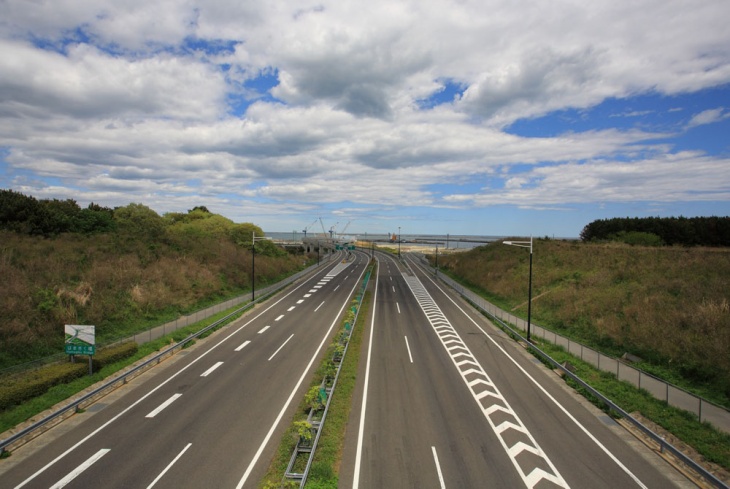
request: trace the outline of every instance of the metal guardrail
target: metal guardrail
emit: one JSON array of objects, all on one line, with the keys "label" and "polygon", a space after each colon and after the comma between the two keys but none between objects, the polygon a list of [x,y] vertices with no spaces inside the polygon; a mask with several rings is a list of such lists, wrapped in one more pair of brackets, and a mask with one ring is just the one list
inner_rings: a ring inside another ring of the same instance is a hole
[{"label": "metal guardrail", "polygon": [[[710,401],[610,356],[533,323],[531,323],[532,335],[564,348],[573,355],[601,370],[614,374],[619,380],[626,381],[641,389],[645,389],[656,398],[670,405],[694,414],[700,422],[708,422],[723,432],[730,433],[730,411]],[[466,288],[449,277],[440,274],[438,278],[482,310],[506,323],[512,324],[524,331],[526,327],[526,321],[500,309]]]},{"label": "metal guardrail", "polygon": [[[436,277],[468,300],[503,328],[507,330],[515,337],[528,344],[530,349],[534,350],[542,359],[560,370],[567,376],[587,391],[611,410],[627,420],[644,434],[658,444],[662,452],[666,451],[670,453],[697,473],[716,488],[723,489],[730,489],[730,487],[702,466],[669,443],[661,436],[651,430],[612,401],[596,390],[540,349],[533,343],[527,341],[525,337],[518,331],[491,312],[481,307],[463,292],[464,288],[448,277],[438,273]],[[421,261],[433,272],[434,270],[422,256]],[[452,286],[454,283],[457,287]]]},{"label": "metal guardrail", "polygon": [[[299,442],[295,445],[285,476],[286,479],[300,481],[299,487],[303,488],[306,483],[309,472],[319,440],[329,409],[332,396],[336,388],[342,366],[346,357],[350,342],[351,337],[358,319],[364,295],[371,275],[371,271],[367,270],[359,292],[356,296],[358,303],[352,325],[347,336],[347,340],[330,389],[321,419],[316,427],[316,432],[312,445],[304,450],[300,451]],[[303,473],[294,473],[290,472],[296,457],[300,453],[305,453],[309,453],[306,466]],[[308,421],[312,416],[311,411],[308,416]],[[325,380],[321,383],[324,384]]]},{"label": "metal guardrail", "polygon": [[[200,321],[251,299],[251,292],[196,311],[195,311],[163,324],[135,334],[131,336],[126,336],[109,339],[102,343],[97,343],[97,347],[102,348],[129,341],[134,341],[140,344],[151,341],[172,332]],[[1,369],[0,376],[14,372],[20,372],[37,368],[47,364],[64,360],[68,355],[61,353]],[[289,284],[310,273],[315,269],[329,262],[333,254],[327,254],[324,260],[278,282],[257,291],[264,296]]]},{"label": "metal guardrail", "polygon": [[[128,380],[135,377],[154,364],[159,364],[166,357],[183,348],[185,344],[226,322],[232,317],[252,307],[274,292],[286,286],[322,265],[318,264],[310,267],[259,292],[260,296],[254,301],[246,304],[197,332],[190,335],[139,365],[114,377],[97,388],[51,413],[47,416],[5,439],[0,441],[0,454],[4,453],[11,446],[32,434],[36,436],[50,428],[70,414],[72,410],[75,412],[94,401],[108,390],[116,389],[118,384],[126,384]],[[207,317],[217,313],[217,311],[209,313]],[[206,318],[199,318],[196,322]]]}]

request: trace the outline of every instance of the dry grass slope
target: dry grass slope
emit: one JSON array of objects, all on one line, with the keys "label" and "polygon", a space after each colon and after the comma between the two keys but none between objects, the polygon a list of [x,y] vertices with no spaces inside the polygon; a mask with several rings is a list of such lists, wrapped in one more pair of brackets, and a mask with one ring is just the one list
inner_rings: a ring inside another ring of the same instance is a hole
[{"label": "dry grass slope", "polygon": [[[615,354],[630,352],[645,359],[649,368],[672,381],[681,381],[675,375],[711,391],[712,397],[728,406],[730,394],[730,249],[708,248],[642,247],[619,244],[599,244],[549,240],[535,241],[533,260],[533,321]],[[526,316],[529,253],[513,247],[494,244],[464,253],[439,257],[439,266],[480,290],[489,298],[503,307]]]},{"label": "dry grass slope", "polygon": [[[0,231],[0,310],[2,314],[0,321],[0,368],[37,357],[63,351],[63,324],[92,324],[97,326],[97,341],[125,335],[164,315],[175,316],[215,300],[249,290],[251,283],[251,256],[249,247],[235,245],[231,240],[206,237],[191,240],[189,236],[170,234],[166,239],[154,242],[125,239],[115,234],[88,236],[67,233],[51,239]],[[301,255],[268,256],[256,254],[257,285],[272,281],[300,268],[304,259]]]}]

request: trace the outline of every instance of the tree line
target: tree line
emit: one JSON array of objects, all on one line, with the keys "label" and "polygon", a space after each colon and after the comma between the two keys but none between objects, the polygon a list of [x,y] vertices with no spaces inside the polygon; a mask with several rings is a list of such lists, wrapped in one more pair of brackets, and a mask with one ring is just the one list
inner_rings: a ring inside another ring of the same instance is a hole
[{"label": "tree line", "polygon": [[11,190],[0,189],[0,229],[10,230],[23,234],[49,237],[68,232],[89,234],[113,231],[116,227],[113,217],[114,213],[113,209],[92,203],[86,208],[82,208],[72,199],[63,200],[53,199],[39,200],[33,197]]},{"label": "tree line", "polygon": [[623,241],[632,244],[654,245],[707,246],[725,247],[730,246],[730,217],[713,217],[675,217],[615,218],[596,220],[585,226],[580,234],[581,240],[585,242],[596,241]]},{"label": "tree line", "polygon": [[[183,239],[187,241],[212,238],[231,241],[238,246],[248,248],[252,246],[253,236],[264,237],[264,232],[260,227],[250,223],[235,223],[226,217],[212,213],[204,206],[197,206],[185,213],[169,212],[161,216],[145,205],[138,203],[131,203],[125,206],[110,208],[92,202],[85,208],[81,208],[74,199],[37,199],[12,190],[0,189],[0,230],[7,230],[24,235],[50,238],[68,233],[77,233],[86,235],[111,234],[122,240],[140,240],[147,243],[164,242],[175,242]],[[266,240],[256,244],[256,253],[272,256],[281,256],[286,253]]]}]

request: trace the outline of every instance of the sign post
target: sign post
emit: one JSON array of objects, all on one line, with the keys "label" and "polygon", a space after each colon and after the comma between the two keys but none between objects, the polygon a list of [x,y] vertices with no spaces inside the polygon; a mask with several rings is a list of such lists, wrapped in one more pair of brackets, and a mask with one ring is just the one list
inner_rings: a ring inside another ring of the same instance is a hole
[{"label": "sign post", "polygon": [[65,325],[64,329],[65,333],[65,353],[72,355],[89,355],[89,374],[92,375],[92,357],[95,353],[95,326],[91,325]]}]

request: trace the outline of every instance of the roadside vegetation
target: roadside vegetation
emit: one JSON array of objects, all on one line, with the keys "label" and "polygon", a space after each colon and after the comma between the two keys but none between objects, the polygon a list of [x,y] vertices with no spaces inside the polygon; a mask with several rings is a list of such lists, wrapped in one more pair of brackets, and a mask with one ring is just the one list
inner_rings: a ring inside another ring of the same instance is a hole
[{"label": "roadside vegetation", "polygon": [[[588,243],[539,239],[534,241],[532,321],[617,358],[627,352],[642,358],[638,367],[726,407],[730,407],[730,248],[633,246],[623,243]],[[439,268],[501,308],[524,318],[527,313],[527,290],[529,275],[529,254],[526,250],[494,243],[464,253],[439,256]]]},{"label": "roadside vegetation", "polygon": [[[26,401],[0,410],[0,434],[12,428],[67,399],[81,392],[87,388],[109,377],[142,359],[185,339],[192,334],[197,332],[230,314],[241,306],[237,306],[210,317],[135,348],[132,354],[121,359],[104,364],[99,370],[95,369],[92,375],[86,374],[67,383],[61,383],[50,388],[44,393]],[[11,377],[5,377],[0,383],[0,392],[3,392],[3,388],[15,380]],[[242,313],[233,316],[215,328],[217,330],[241,316]],[[81,357],[80,365],[85,372],[88,368],[84,361],[85,357]],[[197,339],[210,335],[215,330],[210,330]],[[196,340],[191,340],[184,347],[192,345]],[[56,364],[50,368],[68,365],[69,364]]]},{"label": "roadside vegetation", "polygon": [[[263,237],[263,230],[251,223],[238,224],[203,207],[197,207],[185,213],[170,213],[160,216],[144,205],[135,203],[112,209],[93,204],[82,210],[73,200],[37,200],[9,190],[0,190],[0,296],[0,310],[4,313],[0,325],[0,369],[63,352],[63,324],[88,324],[96,326],[97,343],[103,344],[147,329],[185,314],[251,290],[252,236]],[[288,253],[266,240],[256,242],[256,287],[265,286],[300,270],[317,258],[303,254],[302,248]]]},{"label": "roadside vegetation", "polygon": [[[700,454],[704,461],[711,462],[730,472],[730,434],[721,432],[708,423],[700,423],[695,416],[683,410],[670,406],[666,402],[655,399],[647,390],[637,388],[630,383],[617,380],[613,374],[599,370],[568,353],[561,347],[545,342],[540,342],[539,348],[559,363],[570,362],[574,367],[576,375],[603,395],[617,403],[622,409],[631,414],[636,413],[652,421],[673,435],[683,443],[690,446]],[[565,381],[597,406],[605,411],[606,407],[601,402],[567,377]]]},{"label": "roadside vegetation", "polygon": [[[329,409],[315,453],[305,487],[312,489],[337,489],[339,479],[339,470],[347,427],[352,405],[352,398],[355,388],[365,324],[371,302],[371,293],[366,290],[360,306],[357,321],[353,328],[348,344],[347,354],[343,360],[335,391],[332,395]],[[311,406],[311,395],[303,398],[290,425],[281,440],[275,456],[270,465],[267,473],[259,484],[260,489],[276,489],[300,486],[298,482],[284,481],[285,472],[297,440],[302,434],[300,428],[306,421],[308,412]],[[336,340],[329,347],[308,388],[308,393],[318,389],[321,381],[331,368],[331,360],[338,346]]]}]

